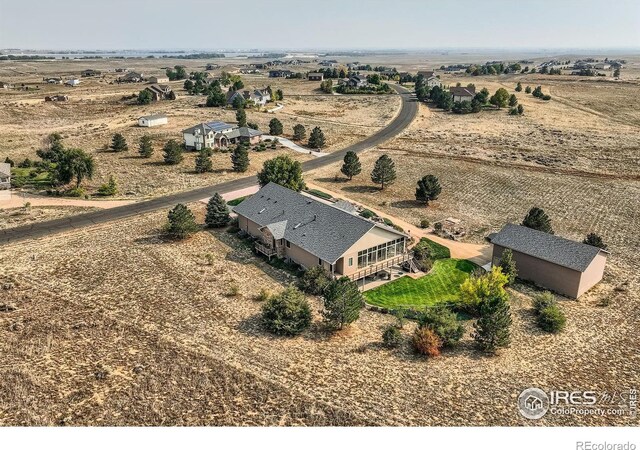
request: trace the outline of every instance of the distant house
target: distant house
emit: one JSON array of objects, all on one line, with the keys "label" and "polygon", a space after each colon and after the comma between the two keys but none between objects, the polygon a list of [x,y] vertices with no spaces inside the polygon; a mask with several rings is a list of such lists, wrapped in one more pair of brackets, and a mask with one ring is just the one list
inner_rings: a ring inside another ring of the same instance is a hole
[{"label": "distant house", "polygon": [[0,80],[0,88],[3,89],[13,89],[14,86],[12,84],[5,82],[1,82]]},{"label": "distant house", "polygon": [[489,240],[493,245],[492,264],[498,265],[504,249],[511,249],[518,273],[519,278],[533,282],[541,287],[551,290],[568,297],[577,298],[599,282],[602,278],[607,258],[608,252],[599,248],[519,225],[507,224],[497,233],[490,235]]},{"label": "distant house", "polygon": [[53,77],[49,78],[43,78],[43,82],[44,81],[49,84],[63,84],[64,80],[60,77]]},{"label": "distant house", "polygon": [[148,91],[152,94],[153,101],[157,101],[161,100],[168,99],[172,91],[170,86],[162,84],[152,84],[144,89]]},{"label": "distant house", "polygon": [[352,75],[346,83],[348,86],[353,87],[366,87],[368,84],[366,77],[362,75]]},{"label": "distant house", "polygon": [[324,77],[324,74],[321,72],[310,72],[307,77],[309,81],[323,81]]},{"label": "distant house", "polygon": [[271,95],[265,87],[264,89],[258,89],[239,91],[228,91],[226,95],[228,105],[232,105],[236,97],[241,97],[245,101],[251,102],[257,106],[264,106],[267,102],[271,100]]},{"label": "distant house", "polygon": [[306,269],[319,266],[335,277],[346,276],[355,281],[388,269],[408,260],[407,248],[408,236],[392,228],[368,220],[360,216],[273,183],[270,183],[232,209],[238,216],[238,227],[256,239],[255,249],[268,257],[276,256],[298,264]]},{"label": "distant house", "polygon": [[151,127],[163,125],[168,123],[168,119],[166,115],[158,114],[157,115],[143,116],[138,119],[138,126],[143,127]]},{"label": "distant house", "polygon": [[289,77],[294,74],[293,73],[292,71],[288,70],[270,70],[269,73],[269,77],[274,78],[285,78]]},{"label": "distant house", "polygon": [[453,102],[471,101],[475,96],[475,87],[451,87],[449,90],[453,97]]},{"label": "distant house", "polygon": [[144,80],[143,74],[136,72],[132,71],[127,73],[123,76],[119,78],[118,79],[119,82],[140,82]]},{"label": "distant house", "polygon": [[218,121],[202,123],[182,131],[185,145],[188,150],[200,150],[204,148],[223,148],[229,145],[244,142],[255,144],[259,142],[263,132],[246,127],[236,127],[228,123]]},{"label": "distant house", "polygon": [[164,76],[153,76],[148,78],[148,81],[153,84],[163,83],[167,83],[170,81],[168,77]]},{"label": "distant house", "polygon": [[81,74],[82,77],[88,77],[97,76],[101,74],[101,72],[97,70],[93,69],[87,69],[81,72]]},{"label": "distant house", "polygon": [[71,86],[74,87],[80,84],[81,82],[79,79],[75,78],[74,78],[66,81],[65,80],[65,85]]},{"label": "distant house", "polygon": [[11,188],[11,167],[9,163],[0,163],[0,190],[7,189]]},{"label": "distant house", "polygon": [[418,71],[417,74],[418,76],[422,75],[425,79],[427,79],[436,75],[434,71]]}]

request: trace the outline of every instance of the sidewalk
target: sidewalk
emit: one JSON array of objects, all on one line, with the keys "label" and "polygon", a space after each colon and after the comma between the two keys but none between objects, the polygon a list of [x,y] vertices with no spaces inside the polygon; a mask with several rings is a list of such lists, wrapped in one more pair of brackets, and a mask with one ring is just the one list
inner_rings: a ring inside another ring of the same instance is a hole
[{"label": "sidewalk", "polygon": [[443,238],[402,220],[371,207],[355,201],[339,193],[329,190],[322,186],[307,182],[308,188],[317,189],[332,195],[335,198],[340,198],[352,203],[360,205],[372,211],[381,217],[389,219],[404,229],[406,233],[415,238],[419,239],[425,237],[450,249],[452,258],[465,259],[469,260],[483,267],[491,261],[491,245],[466,243]]}]

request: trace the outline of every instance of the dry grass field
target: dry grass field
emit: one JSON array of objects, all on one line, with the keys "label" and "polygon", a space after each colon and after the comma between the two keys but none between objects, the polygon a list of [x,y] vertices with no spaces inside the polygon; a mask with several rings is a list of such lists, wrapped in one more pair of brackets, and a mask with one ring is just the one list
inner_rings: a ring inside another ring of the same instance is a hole
[{"label": "dry grass field", "polygon": [[[599,307],[591,302],[560,302],[569,317],[567,331],[554,337],[536,330],[527,290],[514,293],[512,305],[514,319],[512,347],[495,358],[482,357],[474,350],[468,333],[458,349],[429,360],[414,355],[407,344],[394,352],[381,347],[381,331],[393,318],[366,310],[351,329],[332,335],[325,332],[316,313],[313,327],[297,339],[274,338],[261,330],[258,317],[261,305],[255,298],[262,287],[278,292],[292,277],[253,257],[248,248],[227,232],[201,232],[186,242],[164,242],[158,235],[165,214],[160,212],[96,228],[1,248],[0,259],[13,261],[0,269],[1,294],[0,331],[0,425],[532,425],[517,414],[516,397],[523,388],[534,386],[546,388],[585,387],[602,391],[619,391],[638,381],[637,292],[619,292],[608,307]],[[631,425],[630,418],[547,416],[537,425]],[[232,282],[241,287],[239,296],[230,296]],[[203,215],[203,205],[194,205],[200,221]],[[402,332],[408,337],[414,327],[410,323]],[[320,310],[317,300],[312,298],[314,311]],[[206,253],[212,254],[213,264],[207,263]]]},{"label": "dry grass field", "polygon": [[[187,72],[204,70],[205,61],[160,60],[119,61],[80,61],[0,62],[0,80],[10,82],[17,86],[23,84],[33,90],[0,90],[0,160],[8,156],[15,161],[36,157],[35,153],[47,135],[54,132],[62,133],[66,146],[81,148],[96,156],[97,172],[92,181],[87,182],[87,191],[92,192],[112,175],[118,179],[121,194],[130,198],[160,195],[212,184],[257,172],[264,161],[274,156],[275,150],[250,154],[251,166],[247,174],[241,175],[232,172],[229,154],[217,154],[213,156],[214,172],[202,175],[193,174],[195,153],[187,153],[184,162],[177,166],[165,166],[162,161],[162,145],[169,139],[182,140],[181,130],[202,122],[220,120],[235,123],[235,110],[199,107],[207,100],[202,96],[189,96],[182,87],[183,81],[169,83],[176,92],[178,100],[158,102],[144,107],[122,100],[123,96],[135,94],[145,87],[146,83],[112,83],[122,74],[113,72],[116,67],[129,66],[149,76],[163,74],[162,67],[184,64]],[[271,79],[264,75],[242,75],[246,88],[271,86],[285,91],[284,108],[274,113],[251,109],[247,110],[248,121],[258,123],[260,129],[268,131],[268,123],[275,116],[283,122],[286,137],[291,137],[293,125],[300,123],[307,126],[307,136],[315,126],[322,127],[328,144],[324,150],[330,152],[361,140],[374,133],[392,119],[400,107],[400,99],[395,96],[378,96],[346,97],[321,95],[318,81]],[[80,78],[82,83],[74,88],[43,83],[43,77],[79,75],[88,66],[105,72],[99,77]],[[161,127],[141,128],[136,125],[139,116],[166,112],[170,123]],[[154,137],[155,155],[150,159],[139,158],[137,152],[139,138],[146,133]],[[124,135],[131,149],[125,153],[105,151],[116,131]],[[61,92],[69,96],[69,102],[44,102],[44,96]],[[310,156],[279,147],[277,153],[285,152],[302,161]],[[211,73],[216,77],[223,68],[234,71],[237,67],[229,65]]]}]

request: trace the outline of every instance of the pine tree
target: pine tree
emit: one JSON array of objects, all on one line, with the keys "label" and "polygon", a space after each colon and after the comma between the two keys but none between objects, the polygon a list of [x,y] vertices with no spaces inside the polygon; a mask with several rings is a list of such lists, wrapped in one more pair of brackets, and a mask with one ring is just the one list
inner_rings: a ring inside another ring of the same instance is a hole
[{"label": "pine tree", "polygon": [[297,141],[301,141],[305,139],[306,137],[306,129],[303,125],[299,124],[296,124],[293,128],[293,132],[294,132],[293,136],[293,140]]},{"label": "pine tree", "polygon": [[508,277],[508,284],[510,285],[514,283],[516,279],[517,275],[517,270],[515,261],[513,259],[513,255],[512,250],[507,248],[503,252],[500,259],[499,265],[502,271],[502,273]]},{"label": "pine tree", "polygon": [[483,300],[480,305],[480,318],[473,324],[474,332],[472,335],[479,349],[485,352],[493,354],[501,347],[507,347],[510,343],[510,327],[512,322],[508,300],[503,296],[498,295],[489,297]]},{"label": "pine tree", "polygon": [[276,118],[271,119],[271,120],[269,124],[269,131],[270,135],[275,136],[281,135],[283,132],[283,126],[281,122]]},{"label": "pine tree", "polygon": [[183,159],[183,152],[181,146],[173,139],[168,141],[163,148],[164,156],[164,160],[166,164],[172,165],[179,164]]},{"label": "pine tree", "polygon": [[355,176],[361,173],[361,164],[359,158],[356,153],[352,151],[348,151],[345,155],[343,165],[340,171],[351,180]]},{"label": "pine tree", "polygon": [[381,190],[383,190],[385,186],[392,183],[396,178],[395,165],[392,159],[388,155],[384,154],[376,161],[374,168],[371,174],[371,180],[375,183],[381,185]]},{"label": "pine tree", "polygon": [[433,175],[426,175],[421,179],[417,182],[417,186],[416,190],[415,195],[416,200],[423,203],[428,204],[430,200],[436,200],[441,192],[441,187],[438,178]]},{"label": "pine tree", "polygon": [[529,211],[522,223],[523,226],[551,234],[555,234],[551,225],[551,221],[547,214],[541,208],[533,207]]},{"label": "pine tree", "polygon": [[248,149],[243,145],[238,145],[233,151],[231,155],[232,167],[235,172],[244,172],[248,169],[250,161],[249,158]]},{"label": "pine tree", "polygon": [[515,88],[516,93],[517,92],[521,92],[522,90],[522,86],[520,82],[518,82]]},{"label": "pine tree", "polygon": [[247,117],[244,108],[239,108],[236,112],[236,118],[238,125],[238,127],[246,127],[247,125]]},{"label": "pine tree", "polygon": [[530,94],[532,91],[530,86],[527,86],[525,89],[525,93]]},{"label": "pine tree", "polygon": [[166,232],[172,236],[179,239],[183,239],[187,237],[198,230],[199,228],[195,220],[193,213],[183,204],[177,204],[168,214],[168,222],[166,226]]},{"label": "pine tree", "polygon": [[518,104],[518,101],[516,96],[514,95],[516,94],[511,94],[511,95],[509,98],[509,106],[514,107]]},{"label": "pine tree", "polygon": [[123,135],[119,133],[115,133],[117,134],[114,134],[112,139],[111,148],[114,152],[121,152],[129,149],[125,139]]},{"label": "pine tree", "polygon": [[309,138],[308,145],[309,148],[322,149],[325,145],[325,139],[324,135],[322,131],[319,127],[315,127],[312,131]]},{"label": "pine tree", "polygon": [[218,193],[214,193],[212,197],[208,200],[207,209],[205,220],[206,227],[215,228],[222,227],[227,225],[231,219],[230,217],[229,210],[225,201]]},{"label": "pine tree", "polygon": [[358,288],[357,284],[347,277],[343,277],[337,280],[332,280],[325,288],[323,292],[323,308],[322,313],[324,320],[329,326],[341,329],[359,318],[360,311],[364,305],[364,299]]},{"label": "pine tree", "polygon": [[153,152],[152,140],[151,139],[148,135],[145,135],[140,138],[139,150],[139,154],[144,158],[149,158],[152,156]]},{"label": "pine tree", "polygon": [[204,173],[213,171],[213,166],[211,158],[209,149],[203,149],[199,151],[199,152],[195,160],[195,169],[196,173]]}]

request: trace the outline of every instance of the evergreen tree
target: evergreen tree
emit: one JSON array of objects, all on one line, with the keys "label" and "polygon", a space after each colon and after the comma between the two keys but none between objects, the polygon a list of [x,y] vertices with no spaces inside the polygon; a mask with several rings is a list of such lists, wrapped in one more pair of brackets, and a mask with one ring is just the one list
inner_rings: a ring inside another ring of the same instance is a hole
[{"label": "evergreen tree", "polygon": [[521,82],[518,82],[515,88],[516,93],[517,92],[521,92],[522,91],[522,87]]},{"label": "evergreen tree", "polygon": [[137,103],[140,105],[146,105],[150,104],[153,100],[153,97],[150,91],[146,89],[145,89],[141,91],[140,91],[137,98]]},{"label": "evergreen tree", "polygon": [[516,279],[517,275],[517,270],[515,261],[513,259],[513,254],[512,250],[507,248],[503,252],[500,259],[499,266],[501,269],[503,274],[508,277],[508,284],[510,285],[514,283]]},{"label": "evergreen tree", "polygon": [[371,180],[375,183],[381,185],[381,190],[383,190],[385,186],[392,183],[396,178],[395,164],[391,158],[387,155],[383,154],[376,162],[373,170],[371,174]]},{"label": "evergreen tree", "polygon": [[508,103],[509,99],[509,95],[507,90],[503,88],[499,88],[493,96],[488,101],[499,108],[506,107]]},{"label": "evergreen tree", "polygon": [[532,91],[530,86],[527,86],[525,89],[525,93],[528,94],[530,94]]},{"label": "evergreen tree", "polygon": [[195,159],[195,169],[196,173],[204,173],[213,171],[213,166],[211,158],[211,154],[209,149],[201,149]]},{"label": "evergreen tree", "polygon": [[358,288],[357,284],[347,277],[343,277],[337,280],[332,280],[325,288],[323,292],[323,307],[322,314],[325,322],[330,326],[340,329],[353,322],[359,318],[360,311],[364,305],[364,299]]},{"label": "evergreen tree", "polygon": [[522,223],[523,226],[548,233],[555,234],[551,225],[551,221],[547,214],[540,208],[532,207],[527,214]]},{"label": "evergreen tree", "polygon": [[273,118],[269,123],[269,129],[270,135],[275,136],[281,135],[283,132],[283,126],[281,122],[276,118]]},{"label": "evergreen tree", "polygon": [[216,228],[225,226],[229,223],[231,219],[227,205],[224,199],[217,192],[208,200],[205,222],[206,226],[212,228]]},{"label": "evergreen tree", "polygon": [[196,232],[199,228],[195,220],[193,213],[183,204],[177,204],[168,214],[168,221],[166,227],[166,232],[172,236],[179,239],[183,239]]},{"label": "evergreen tree", "polygon": [[292,160],[288,155],[280,155],[264,162],[262,171],[256,174],[261,187],[271,182],[275,183],[298,192],[305,188],[305,185],[302,174],[302,168],[300,162]]},{"label": "evergreen tree", "polygon": [[182,148],[178,142],[172,139],[172,140],[167,141],[163,148],[164,155],[163,155],[165,163],[171,165],[179,164],[183,159],[183,152]]},{"label": "evergreen tree", "polygon": [[226,97],[221,88],[219,82],[215,82],[210,85],[209,94],[207,98],[206,105],[208,107],[220,107],[226,105]]},{"label": "evergreen tree", "polygon": [[495,354],[498,348],[510,346],[510,327],[512,322],[508,300],[499,295],[489,297],[483,300],[480,305],[480,318],[473,324],[474,332],[472,335],[479,349],[488,353]]},{"label": "evergreen tree", "polygon": [[518,104],[518,101],[516,96],[514,95],[516,94],[511,94],[511,95],[509,98],[509,103],[508,101],[509,106],[514,107]]},{"label": "evergreen tree", "polygon": [[306,137],[306,128],[301,124],[296,124],[293,128],[293,132],[294,132],[293,136],[293,140],[298,141],[303,141]]},{"label": "evergreen tree", "polygon": [[238,125],[238,127],[246,127],[247,125],[247,117],[244,108],[238,108],[236,112],[236,118]]},{"label": "evergreen tree", "polygon": [[148,135],[143,135],[140,139],[139,150],[139,154],[144,158],[149,158],[152,156],[153,152],[152,140],[151,139]]},{"label": "evergreen tree", "polygon": [[121,152],[127,150],[128,150],[128,146],[126,142],[126,140],[122,134],[119,133],[115,133],[112,138],[111,149],[115,152]]},{"label": "evergreen tree", "polygon": [[361,164],[359,158],[356,153],[352,151],[348,151],[345,155],[343,165],[340,171],[351,180],[355,176],[361,173]]},{"label": "evergreen tree", "polygon": [[522,115],[524,112],[524,107],[520,104],[518,104],[517,109],[518,115]]},{"label": "evergreen tree", "polygon": [[231,155],[232,167],[235,172],[244,172],[248,169],[250,161],[249,158],[248,149],[243,145],[237,145],[233,151]]},{"label": "evergreen tree", "polygon": [[314,127],[310,135],[308,143],[308,148],[320,149],[325,146],[325,139],[324,135],[322,131],[319,127]]},{"label": "evergreen tree", "polygon": [[242,109],[243,109],[245,105],[245,101],[242,95],[236,95],[233,100],[232,103],[232,107],[237,110]]},{"label": "evergreen tree", "polygon": [[312,315],[310,306],[303,293],[293,286],[290,286],[280,294],[269,298],[262,308],[262,321],[265,328],[271,332],[279,335],[290,336],[296,335],[300,333],[310,326],[312,321]]},{"label": "evergreen tree", "polygon": [[589,233],[583,241],[583,243],[589,245],[600,248],[604,250],[606,250],[608,246],[605,244],[600,236],[594,233]]},{"label": "evergreen tree", "polygon": [[438,178],[433,175],[425,175],[422,179],[418,180],[415,195],[416,200],[426,204],[424,205],[428,205],[429,201],[437,199],[441,191],[441,187]]}]

